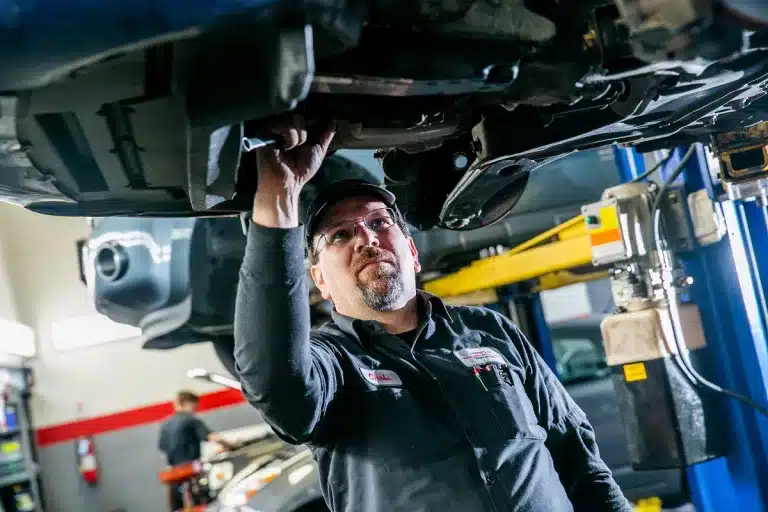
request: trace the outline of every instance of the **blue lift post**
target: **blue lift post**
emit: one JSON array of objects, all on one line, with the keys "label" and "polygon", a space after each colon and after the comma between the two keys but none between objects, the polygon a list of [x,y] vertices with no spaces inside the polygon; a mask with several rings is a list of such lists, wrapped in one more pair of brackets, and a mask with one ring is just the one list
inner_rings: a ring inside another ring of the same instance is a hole
[{"label": "blue lift post", "polygon": [[625,148],[618,145],[614,144],[612,148],[615,161],[620,180],[624,183],[634,180],[645,171],[644,159],[642,155],[638,153],[632,148]]},{"label": "blue lift post", "polygon": [[539,293],[535,293],[529,299],[529,305],[533,318],[533,322],[536,328],[539,345],[539,352],[543,359],[555,375],[560,377],[556,362],[556,360],[551,332],[546,321],[542,301]]},{"label": "blue lift post", "polygon": [[542,358],[554,373],[558,374],[551,333],[545,317],[543,306],[539,293],[530,291],[526,283],[511,284],[497,289],[499,300],[505,303],[510,301],[523,307],[527,318],[519,320],[532,332],[527,333],[531,339],[529,340]]},{"label": "blue lift post", "polygon": [[[768,404],[768,317],[764,292],[768,283],[768,210],[757,202],[724,201],[722,186],[711,178],[706,150],[699,144],[687,165],[681,179],[686,195],[704,188],[711,199],[720,202],[728,234],[718,243],[678,255],[688,273],[694,280],[689,297],[700,309],[714,372],[710,374],[702,369],[703,376],[722,386],[748,396],[758,403]],[[687,470],[688,483],[692,500],[698,512],[743,511],[768,512],[768,420],[755,410],[723,395],[722,400],[729,437],[727,456],[691,466]],[[638,155],[631,149],[614,147],[614,153],[620,178],[624,183],[639,175],[637,168]],[[675,148],[673,155],[659,173],[663,177],[678,163],[688,148]]]}]

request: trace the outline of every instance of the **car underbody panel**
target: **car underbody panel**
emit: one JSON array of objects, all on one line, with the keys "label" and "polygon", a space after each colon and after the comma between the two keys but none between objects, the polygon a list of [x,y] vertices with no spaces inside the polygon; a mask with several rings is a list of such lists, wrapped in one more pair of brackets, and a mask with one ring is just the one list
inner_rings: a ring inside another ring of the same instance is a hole
[{"label": "car underbody panel", "polygon": [[[506,0],[416,1],[394,0],[285,2],[274,0],[172,2],[121,4],[45,0],[20,2],[14,12],[0,10],[0,127],[0,199],[46,214],[89,216],[195,216],[230,215],[250,209],[257,184],[254,154],[242,151],[242,137],[270,138],[269,125],[285,113],[300,113],[315,130],[335,120],[337,132],[332,149],[377,149],[387,185],[395,192],[409,221],[418,228],[476,229],[504,217],[520,199],[531,171],[567,154],[619,142],[651,149],[709,139],[713,133],[752,124],[768,117],[768,15],[740,0],[582,0],[573,2]],[[325,171],[323,181],[347,177],[350,170],[336,165]]]}]

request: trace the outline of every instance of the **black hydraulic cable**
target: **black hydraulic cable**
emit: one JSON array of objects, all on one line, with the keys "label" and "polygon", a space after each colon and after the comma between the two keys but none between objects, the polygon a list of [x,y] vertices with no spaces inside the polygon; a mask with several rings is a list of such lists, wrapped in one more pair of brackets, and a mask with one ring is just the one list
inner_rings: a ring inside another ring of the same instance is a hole
[{"label": "black hydraulic cable", "polygon": [[671,151],[668,155],[658,162],[652,167],[630,181],[630,183],[641,181],[649,176],[664,165],[671,159],[675,152]]}]

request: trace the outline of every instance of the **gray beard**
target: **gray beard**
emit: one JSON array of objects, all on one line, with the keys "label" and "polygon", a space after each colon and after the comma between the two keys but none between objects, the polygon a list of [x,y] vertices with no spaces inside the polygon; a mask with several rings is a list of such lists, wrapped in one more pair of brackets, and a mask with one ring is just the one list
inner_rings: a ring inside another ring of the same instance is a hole
[{"label": "gray beard", "polygon": [[363,300],[367,306],[376,311],[390,311],[394,309],[400,300],[405,291],[405,287],[399,267],[379,266],[373,278],[370,282],[366,283],[357,280],[357,285],[362,294]]}]

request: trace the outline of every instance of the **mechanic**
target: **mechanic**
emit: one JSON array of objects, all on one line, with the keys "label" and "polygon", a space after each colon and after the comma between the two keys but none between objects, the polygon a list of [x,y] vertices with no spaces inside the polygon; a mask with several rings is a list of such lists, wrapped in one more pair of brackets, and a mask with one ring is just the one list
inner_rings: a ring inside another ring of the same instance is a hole
[{"label": "mechanic", "polygon": [[[536,512],[632,510],[600,456],[591,424],[517,327],[505,317],[485,308],[447,306],[438,298],[416,289],[419,255],[393,195],[383,188],[357,180],[340,180],[319,193],[301,225],[299,215],[299,192],[318,170],[333,137],[333,128],[314,135],[298,117],[273,129],[285,141],[281,150],[263,149],[257,154],[258,184],[236,300],[235,327],[235,358],[245,397],[285,441],[309,445],[317,462],[326,501],[332,511],[517,511]],[[311,332],[304,248],[315,285],[334,306],[333,322]]]},{"label": "mechanic", "polygon": [[[208,427],[196,414],[199,403],[199,396],[190,391],[184,390],[178,392],[174,404],[175,413],[161,426],[158,444],[158,448],[165,454],[168,466],[173,466],[201,459],[201,442],[208,441],[216,443],[226,450],[231,450],[239,447],[239,443],[227,441],[219,434],[211,431]],[[184,507],[181,486],[173,484],[170,488],[171,510],[179,510]]]}]

